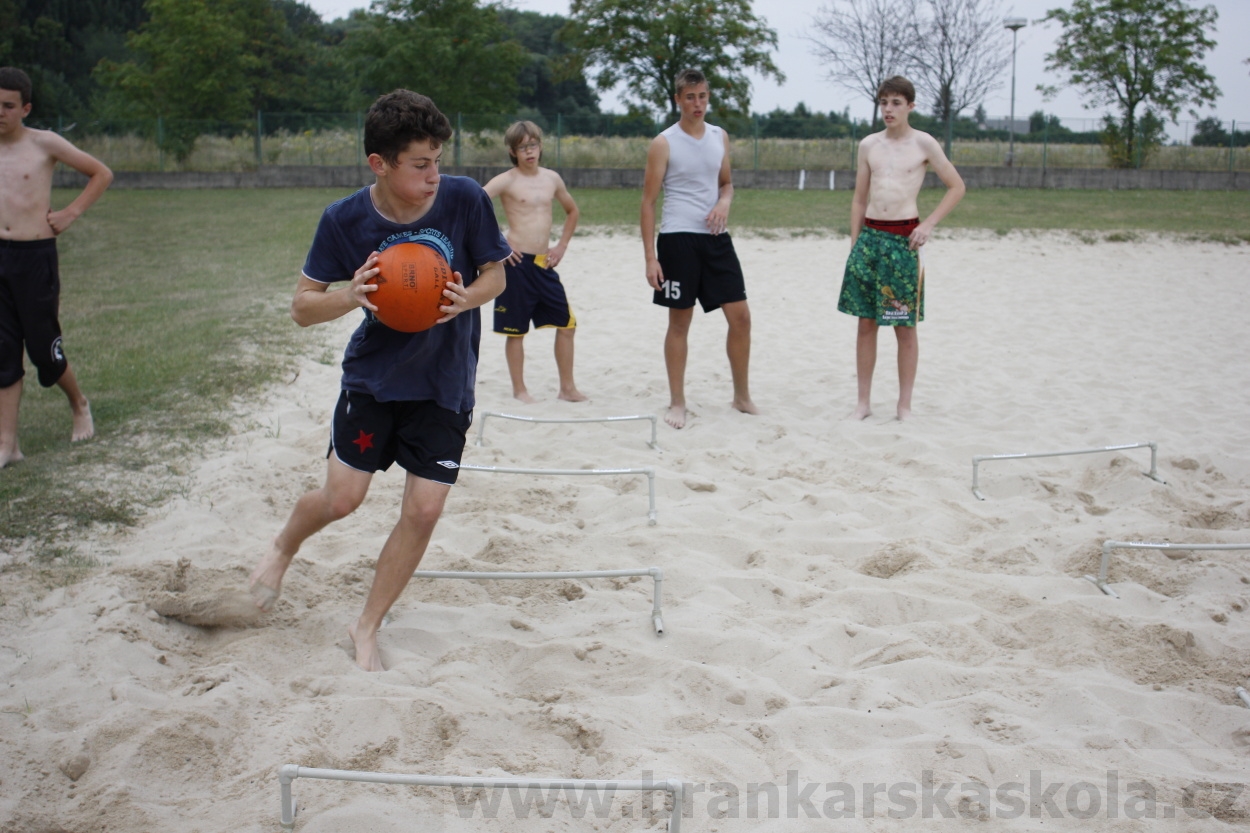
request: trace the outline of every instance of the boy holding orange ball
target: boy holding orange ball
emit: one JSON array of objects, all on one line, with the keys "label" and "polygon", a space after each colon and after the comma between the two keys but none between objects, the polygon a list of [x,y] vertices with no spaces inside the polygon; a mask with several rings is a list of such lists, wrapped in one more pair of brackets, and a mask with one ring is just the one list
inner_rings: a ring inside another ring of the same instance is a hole
[{"label": "boy holding orange ball", "polygon": [[[333,419],[325,485],[303,495],[249,579],[256,606],[268,611],[277,601],[283,577],[304,540],[327,525],[352,513],[363,501],[374,473],[397,461],[407,473],[399,518],[382,549],[363,612],[349,628],[357,665],[367,671],[383,671],[376,633],[419,564],[457,474],[472,413],[481,328],[479,307],[493,300],[504,288],[503,260],[512,252],[497,225],[490,199],[473,179],[439,176],[442,147],[452,134],[451,124],[428,97],[398,89],[375,100],[366,117],[364,144],[375,182],[325,209],[294,293],[290,314],[301,327],[327,322],[362,307],[366,316],[345,350],[341,393]],[[398,332],[379,322],[370,296],[376,289],[378,250],[407,241],[433,246],[451,264],[454,280],[444,291],[443,317],[430,329],[414,333]],[[327,291],[334,282],[347,282],[343,290]]]}]

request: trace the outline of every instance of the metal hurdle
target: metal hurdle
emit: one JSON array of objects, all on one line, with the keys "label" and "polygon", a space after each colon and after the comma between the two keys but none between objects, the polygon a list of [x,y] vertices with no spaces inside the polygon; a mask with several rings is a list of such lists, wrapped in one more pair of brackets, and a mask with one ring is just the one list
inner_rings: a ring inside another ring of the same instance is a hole
[{"label": "metal hurdle", "polygon": [[1250,693],[1244,687],[1238,686],[1234,689],[1235,695],[1250,709]]},{"label": "metal hurdle", "polygon": [[1200,551],[1205,550],[1250,550],[1250,543],[1238,544],[1196,544],[1174,543],[1128,542],[1110,540],[1103,542],[1100,570],[1098,578],[1088,575],[1083,578],[1093,583],[1105,594],[1119,599],[1118,595],[1107,582],[1111,551],[1115,549],[1146,549]]},{"label": "metal hurdle", "polygon": [[549,475],[619,475],[640,474],[648,477],[649,502],[648,519],[649,525],[655,525],[657,521],[655,490],[655,471],[652,467],[613,469],[557,469],[511,468],[463,464],[459,467],[463,471],[479,471],[497,473]]},{"label": "metal hurdle", "polygon": [[984,461],[1012,459],[1049,457],[1108,452],[1147,447],[1151,449],[1151,471],[1142,473],[1160,483],[1167,484],[1157,474],[1157,444],[1153,442],[1142,442],[1087,449],[1032,453],[1014,453],[972,456],[972,492],[980,500],[986,499],[979,489],[979,464]]},{"label": "metal hurdle", "polygon": [[552,790],[605,790],[611,793],[618,790],[646,792],[665,791],[674,796],[667,830],[671,833],[679,833],[684,800],[684,786],[680,779],[672,778],[662,781],[589,780],[577,779],[538,779],[507,777],[470,777],[415,775],[323,769],[286,764],[280,767],[279,775],[281,798],[280,824],[286,831],[294,828],[295,808],[292,792],[292,782],[298,778],[419,786],[505,789],[534,788]]},{"label": "metal hurdle", "polygon": [[657,438],[657,418],[654,414],[648,415],[630,415],[595,418],[542,418],[509,414],[500,412],[485,411],[480,414],[480,418],[476,442],[476,446],[482,446],[485,427],[488,418],[493,417],[535,423],[591,423],[642,420],[651,420],[651,438],[647,445],[653,449],[658,449]]},{"label": "metal hurdle", "polygon": [[651,576],[653,580],[653,601],[652,620],[657,636],[663,635],[664,629],[661,606],[663,573],[661,568],[652,566],[645,568],[593,571],[553,572],[481,572],[415,571],[414,577],[437,579],[441,578],[470,580],[477,579],[495,580],[500,579],[564,579],[606,577]]}]

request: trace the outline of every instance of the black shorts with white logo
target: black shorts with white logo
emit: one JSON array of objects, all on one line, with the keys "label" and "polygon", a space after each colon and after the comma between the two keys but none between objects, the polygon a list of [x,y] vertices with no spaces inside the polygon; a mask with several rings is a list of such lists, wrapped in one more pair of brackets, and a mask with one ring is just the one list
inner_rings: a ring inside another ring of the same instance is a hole
[{"label": "black shorts with white logo", "polygon": [[7,388],[22,379],[25,373],[22,356],[23,345],[38,372],[39,383],[46,388],[59,381],[68,366],[63,350],[61,329],[58,320],[60,288],[56,238],[47,238],[30,241],[0,240],[0,388]]},{"label": "black shorts with white logo", "polygon": [[394,462],[413,475],[447,485],[455,485],[467,433],[472,421],[472,412],[459,413],[442,408],[432,401],[379,402],[368,394],[344,390],[340,395],[333,418],[329,451],[341,462],[351,468],[371,474],[388,468]]},{"label": "black shorts with white logo", "polygon": [[657,256],[665,278],[660,290],[654,292],[653,303],[674,309],[690,309],[698,301],[706,314],[725,304],[746,300],[744,276],[729,234],[723,233],[718,235],[680,232],[658,234],[657,243]]}]

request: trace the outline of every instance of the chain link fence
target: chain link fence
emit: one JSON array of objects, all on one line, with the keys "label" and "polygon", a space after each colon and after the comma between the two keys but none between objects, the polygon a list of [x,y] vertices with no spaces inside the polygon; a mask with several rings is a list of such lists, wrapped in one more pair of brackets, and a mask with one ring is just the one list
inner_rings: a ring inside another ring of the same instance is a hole
[{"label": "chain link fence", "polygon": [[[121,119],[30,121],[29,126],[55,130],[117,171],[252,171],[268,166],[364,166],[363,113],[306,114],[258,112],[253,119],[237,121],[154,119]],[[950,143],[952,161],[958,166],[1013,166],[1032,168],[1111,168],[1100,119],[1040,118],[1025,119],[989,118],[978,124],[965,117],[948,126],[923,116],[913,116],[913,124]],[[729,120],[733,168],[761,170],[854,170],[857,148],[867,125],[843,119],[798,120],[788,114]],[[559,168],[643,168],[650,139],[666,126],[646,116],[601,115],[527,116],[545,130],[544,165]],[[1250,121],[1218,121],[1169,123],[1167,141],[1132,160],[1131,167],[1162,170],[1207,171],[1250,171]],[[448,114],[456,133],[443,152],[445,165],[504,166],[511,164],[501,136],[516,116],[500,114]]]}]

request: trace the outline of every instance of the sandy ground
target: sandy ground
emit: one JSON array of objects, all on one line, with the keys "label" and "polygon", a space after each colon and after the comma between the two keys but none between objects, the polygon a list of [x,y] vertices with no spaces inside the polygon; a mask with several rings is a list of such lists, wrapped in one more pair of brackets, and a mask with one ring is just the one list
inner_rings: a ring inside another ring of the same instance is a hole
[{"label": "sandy ground", "polygon": [[[380,638],[387,672],[370,676],[353,667],[344,628],[357,615],[403,484],[398,469],[378,477],[362,510],[307,543],[272,614],[254,620],[240,595],[247,571],[302,491],[320,483],[340,348],[356,318],[323,327],[325,347],[237,419],[237,433],[194,463],[184,496],[159,509],[140,528],[75,542],[106,565],[84,583],[0,606],[0,831],[267,831],[278,830],[280,765],[445,775],[686,780],[689,831],[842,829],[962,829],[978,818],[986,829],[1219,831],[1250,825],[1250,712],[1232,692],[1250,676],[1250,552],[1117,551],[1111,567],[1116,600],[1080,577],[1096,570],[1103,539],[1233,543],[1250,541],[1250,365],[1239,329],[1250,297],[1250,248],[1160,239],[1090,244],[1071,234],[943,234],[928,246],[929,292],[913,421],[894,422],[894,339],[883,332],[872,418],[853,423],[855,320],[834,311],[847,238],[780,235],[739,238],[754,320],[752,390],[762,416],[732,411],[722,316],[696,314],[688,381],[693,419],[682,432],[660,425],[658,452],[648,447],[650,423],[532,424],[494,419],[464,461],[481,465],[552,468],[655,467],[659,524],[648,526],[646,478],[463,473],[422,567],[429,570],[572,570],[662,567],[666,635],[652,631],[650,578],[535,581],[413,580]],[[500,337],[484,335],[478,409],[545,417],[662,414],[667,398],[661,348],[666,316],[648,303],[636,235],[603,232],[576,238],[562,270],[578,317],[577,380],[591,403],[558,403],[550,332],[528,336],[530,390],[545,401],[525,408],[511,400]],[[536,794],[471,792],[298,779],[298,831],[664,830],[663,801],[621,791],[597,810]],[[982,464],[983,503],[971,492],[972,455],[1088,448],[1145,441],[1158,443],[1161,484],[1147,478],[1149,449]]]}]

